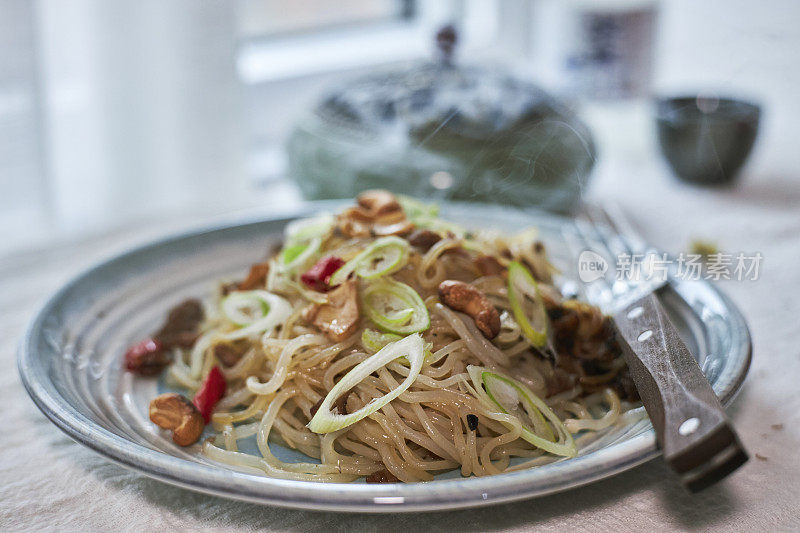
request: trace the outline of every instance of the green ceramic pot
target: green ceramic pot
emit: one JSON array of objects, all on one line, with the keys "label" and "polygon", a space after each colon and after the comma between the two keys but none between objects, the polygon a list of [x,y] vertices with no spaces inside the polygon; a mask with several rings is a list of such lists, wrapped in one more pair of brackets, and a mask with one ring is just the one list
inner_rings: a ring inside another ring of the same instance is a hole
[{"label": "green ceramic pot", "polygon": [[761,111],[757,105],[739,100],[687,96],[675,98],[665,98],[657,101],[657,133],[662,152],[675,174],[687,181],[708,184],[718,184],[730,182],[745,162],[751,151],[757,135]]}]

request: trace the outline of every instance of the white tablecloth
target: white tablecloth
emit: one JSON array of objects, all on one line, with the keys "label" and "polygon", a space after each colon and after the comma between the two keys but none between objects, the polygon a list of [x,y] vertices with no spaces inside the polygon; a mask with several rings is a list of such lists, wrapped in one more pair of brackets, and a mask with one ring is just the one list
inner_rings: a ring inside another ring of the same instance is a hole
[{"label": "white tablecloth", "polygon": [[[800,529],[800,384],[800,347],[798,327],[800,296],[797,274],[800,269],[800,189],[795,182],[777,177],[746,177],[738,188],[723,190],[699,189],[675,182],[658,163],[649,162],[619,173],[600,168],[591,194],[600,199],[627,193],[620,202],[640,230],[655,244],[672,253],[685,250],[693,236],[712,239],[725,251],[761,252],[765,256],[759,281],[723,282],[725,290],[742,309],[750,325],[754,343],[754,360],[748,379],[729,411],[752,458],[742,469],[723,482],[697,495],[687,494],[659,459],[610,479],[558,495],[480,509],[409,515],[353,515],[289,510],[224,500],[168,486],[117,466],[67,438],[41,415],[26,395],[15,370],[16,343],[37,302],[78,270],[100,258],[164,231],[163,223],[82,243],[0,259],[0,362],[8,370],[0,375],[0,412],[6,426],[0,450],[0,530],[123,530],[138,531],[215,529],[221,531],[254,530],[508,530],[546,529],[559,531],[636,530],[771,531]],[[164,223],[178,228],[188,222]]]}]

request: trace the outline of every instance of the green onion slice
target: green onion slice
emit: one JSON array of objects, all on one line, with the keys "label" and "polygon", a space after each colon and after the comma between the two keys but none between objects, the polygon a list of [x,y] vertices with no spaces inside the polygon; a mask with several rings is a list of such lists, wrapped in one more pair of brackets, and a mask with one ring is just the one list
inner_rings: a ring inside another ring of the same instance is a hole
[{"label": "green onion slice", "polygon": [[368,350],[374,353],[378,351],[390,343],[402,339],[401,336],[390,333],[384,333],[368,328],[363,331],[361,339],[363,346]]},{"label": "green onion slice", "polygon": [[536,281],[527,269],[520,262],[512,261],[509,266],[508,277],[508,296],[512,311],[515,319],[520,326],[523,334],[532,345],[538,348],[542,348],[547,344],[549,331],[548,318]]},{"label": "green onion slice", "polygon": [[281,271],[288,272],[304,266],[317,254],[321,246],[322,241],[321,237],[315,237],[304,243],[287,245],[283,250],[280,259],[279,267]]},{"label": "green onion slice", "polygon": [[292,222],[287,225],[284,233],[287,247],[307,242],[315,238],[322,238],[331,231],[334,221],[334,216],[328,213],[313,217],[297,220]]},{"label": "green onion slice", "polygon": [[521,438],[543,450],[556,455],[574,457],[577,453],[577,447],[573,438],[562,422],[547,404],[527,387],[513,378],[494,372],[487,371],[483,368],[470,365],[467,370],[479,397],[488,407],[497,409],[518,419],[521,425]]},{"label": "green onion slice", "polygon": [[[424,359],[423,340],[419,334],[408,336],[400,340],[387,344],[376,353],[354,367],[338,381],[324,399],[317,412],[307,426],[312,432],[321,434],[334,432],[349,426],[372,414],[396,398],[410,387],[420,373]],[[401,357],[407,359],[410,364],[409,374],[399,386],[380,398],[374,399],[360,409],[347,415],[335,414],[331,412],[332,404],[345,392],[351,389],[378,369]]]},{"label": "green onion slice", "polygon": [[332,275],[329,281],[329,286],[335,286],[344,282],[352,272],[365,279],[371,279],[392,274],[407,264],[410,246],[408,241],[395,236],[388,236],[377,239],[355,257],[346,263]]},{"label": "green onion slice", "polygon": [[[370,352],[374,353],[378,351],[388,344],[402,339],[401,336],[390,333],[384,333],[368,328],[361,334],[362,346]],[[426,342],[424,345],[424,356],[425,360],[432,364],[433,352],[432,354],[433,343]],[[407,360],[401,359],[400,364],[408,364]]]},{"label": "green onion slice", "polygon": [[367,285],[361,292],[362,307],[367,315],[378,328],[385,332],[401,335],[405,335],[426,330],[430,325],[430,318],[427,308],[417,292],[407,285],[390,278],[381,278]]},{"label": "green onion slice", "polygon": [[224,336],[228,339],[235,339],[242,338],[274,329],[277,325],[282,324],[288,319],[292,312],[291,304],[282,297],[263,290],[254,290],[252,291],[236,291],[227,296],[221,303],[222,313],[227,320],[240,328]]},{"label": "green onion slice", "polygon": [[286,265],[290,264],[305,251],[308,249],[308,244],[298,244],[294,245],[288,246],[283,249],[281,257],[282,262]]},{"label": "green onion slice", "polygon": [[444,233],[451,232],[458,237],[462,237],[466,234],[466,230],[462,227],[456,224],[442,220],[439,216],[439,205],[432,203],[426,203],[412,197],[403,195],[398,195],[398,200],[402,207],[407,219],[413,223],[415,227],[422,229],[426,229],[444,234]]},{"label": "green onion slice", "polygon": [[282,272],[292,272],[307,265],[319,251],[324,238],[332,229],[334,221],[333,215],[325,214],[319,216],[295,221],[287,225],[285,232],[285,244],[277,263],[278,269]]},{"label": "green onion slice", "polygon": [[237,326],[242,327],[246,326],[266,316],[270,308],[268,303],[259,293],[263,291],[235,291],[224,298],[221,303],[221,309],[224,317]]},{"label": "green onion slice", "polygon": [[405,195],[398,195],[398,200],[407,218],[411,221],[415,223],[417,219],[423,218],[428,219],[433,218],[437,218],[439,214],[439,206],[436,204],[423,202],[415,198]]}]

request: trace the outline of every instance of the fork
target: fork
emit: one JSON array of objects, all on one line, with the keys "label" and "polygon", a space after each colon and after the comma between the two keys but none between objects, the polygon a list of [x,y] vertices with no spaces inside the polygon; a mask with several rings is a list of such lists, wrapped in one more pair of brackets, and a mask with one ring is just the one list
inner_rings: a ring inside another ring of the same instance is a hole
[{"label": "fork", "polygon": [[[583,211],[575,220],[573,231],[565,231],[564,236],[580,268],[590,266],[579,262],[582,254],[585,261],[596,259],[595,270],[589,270],[582,284],[575,287],[593,304],[612,317],[616,334],[634,382],[655,430],[657,441],[670,468],[678,474],[684,486],[692,492],[701,490],[717,482],[746,462],[748,456],[720,402],[693,356],[681,339],[659,299],[659,295],[670,289],[670,271],[664,268],[660,269],[660,277],[654,274],[656,261],[666,259],[636,234],[616,207],[613,216],[598,206],[586,205]],[[621,280],[608,265],[617,265],[613,259],[624,255],[630,258],[641,258],[641,271],[646,277],[631,275]],[[603,267],[600,257],[613,260]],[[587,250],[599,255],[587,258]]]}]

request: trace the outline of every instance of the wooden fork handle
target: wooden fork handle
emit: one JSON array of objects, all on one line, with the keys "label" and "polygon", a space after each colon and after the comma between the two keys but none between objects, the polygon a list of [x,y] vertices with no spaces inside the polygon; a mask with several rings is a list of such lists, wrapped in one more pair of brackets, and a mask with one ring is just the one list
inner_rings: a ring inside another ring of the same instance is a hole
[{"label": "wooden fork handle", "polygon": [[658,443],[668,464],[681,478],[684,485],[691,491],[698,491],[716,482],[735,470],[747,460],[748,456],[720,402],[696,361],[681,339],[656,294],[652,293],[631,304],[614,317],[615,326],[632,377],[655,430]]}]

